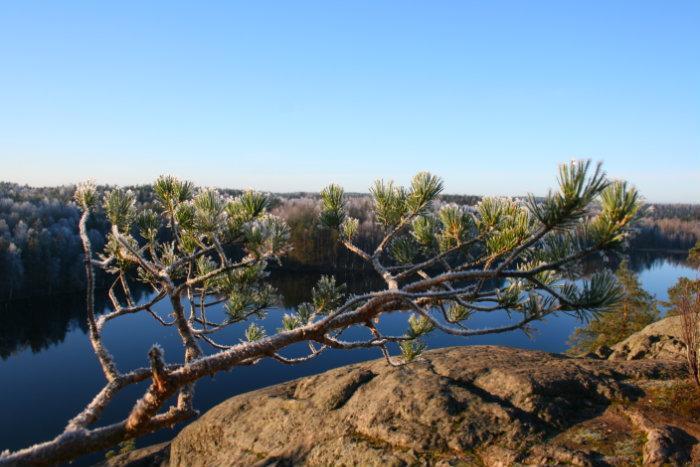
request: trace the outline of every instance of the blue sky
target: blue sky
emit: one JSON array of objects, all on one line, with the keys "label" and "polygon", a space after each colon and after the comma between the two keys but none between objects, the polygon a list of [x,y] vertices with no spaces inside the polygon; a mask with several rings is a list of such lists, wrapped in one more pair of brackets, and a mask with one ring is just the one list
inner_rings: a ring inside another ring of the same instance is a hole
[{"label": "blue sky", "polygon": [[280,191],[317,190],[332,180],[354,191],[363,191],[377,177],[406,182],[415,171],[428,170],[445,177],[448,192],[482,194],[542,194],[554,183],[557,163],[576,158],[603,160],[610,176],[631,180],[650,201],[700,201],[700,1],[504,1],[200,2],[24,2],[4,2],[0,14],[0,179],[49,186],[86,179],[119,184],[148,182],[161,173],[174,173],[201,184]]}]

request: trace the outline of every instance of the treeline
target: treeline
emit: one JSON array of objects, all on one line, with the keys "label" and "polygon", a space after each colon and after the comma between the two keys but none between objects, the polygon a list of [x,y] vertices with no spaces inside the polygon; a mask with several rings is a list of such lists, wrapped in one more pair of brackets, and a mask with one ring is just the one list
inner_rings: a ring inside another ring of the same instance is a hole
[{"label": "treeline", "polygon": [[686,251],[693,247],[700,238],[700,220],[683,220],[675,218],[643,218],[638,232],[633,238],[631,242],[631,246],[636,249],[672,250],[677,251]]},{"label": "treeline", "polygon": [[[81,246],[77,231],[79,212],[72,200],[74,186],[40,188],[24,186],[11,183],[0,183],[0,300],[6,300],[74,292],[82,289],[84,281]],[[306,193],[285,193],[272,196],[272,212],[286,220],[290,226],[293,250],[285,259],[281,268],[291,270],[322,271],[357,270],[367,267],[362,261],[337,244],[334,232],[317,228],[318,195]],[[700,237],[700,206],[687,204],[660,204],[652,206],[631,244],[632,249],[689,250]],[[371,198],[365,194],[354,194],[349,197],[348,207],[351,215],[360,221],[356,244],[365,249],[370,249],[383,234],[371,214]],[[94,248],[102,249],[108,226],[105,217],[99,214],[92,218],[89,227]],[[148,208],[153,202],[153,192],[150,185],[131,186],[139,204]],[[482,197],[463,195],[443,195],[439,203],[453,203],[461,205],[475,205]],[[224,196],[238,196],[241,190],[222,189]],[[98,189],[103,192],[111,188],[104,186]]]},{"label": "treeline", "polygon": [[[30,187],[0,181],[0,301],[75,292],[84,287],[84,276],[82,247],[77,229],[80,213],[73,200],[75,186],[47,187]],[[89,233],[94,248],[99,252],[104,245],[108,224],[103,214],[99,213],[90,220]],[[153,192],[150,185],[127,187],[134,192],[138,203],[149,208],[153,202]],[[240,194],[240,190],[221,190],[224,195],[233,196]],[[99,192],[110,190],[109,186],[100,186]]]},{"label": "treeline", "polygon": [[652,204],[651,207],[646,214],[646,217],[653,219],[677,219],[683,221],[696,221],[700,220],[700,204],[684,204],[680,203],[676,204],[659,204]]},{"label": "treeline", "polygon": [[[81,265],[80,260],[82,250],[76,229],[79,216],[78,210],[71,200],[73,187],[45,188],[29,188],[3,182],[0,186],[0,299],[10,299],[28,295],[33,284],[41,294],[50,294],[60,290],[68,290],[82,287]],[[97,246],[101,246],[105,226],[98,226],[91,228],[90,235]]]},{"label": "treeline", "polygon": [[633,248],[642,249],[673,250],[686,251],[693,247],[700,238],[700,204],[652,204],[645,214],[638,233],[632,241]]}]

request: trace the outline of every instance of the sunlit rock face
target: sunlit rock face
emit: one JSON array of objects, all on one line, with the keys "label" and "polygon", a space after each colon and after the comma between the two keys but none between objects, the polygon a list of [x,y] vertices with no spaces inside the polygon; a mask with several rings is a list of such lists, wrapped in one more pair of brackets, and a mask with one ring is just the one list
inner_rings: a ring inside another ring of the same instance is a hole
[{"label": "sunlit rock face", "polygon": [[617,359],[634,360],[639,359],[686,360],[686,347],[682,340],[681,318],[677,316],[662,319],[653,323],[610,348],[607,357],[609,359]]},{"label": "sunlit rock face", "polygon": [[[181,431],[168,446],[139,455],[137,450],[128,460],[113,459],[113,465],[143,462],[160,465],[398,465],[495,465],[561,463],[588,465],[604,462],[615,464],[645,462],[653,464],[652,454],[680,462],[691,460],[696,433],[681,420],[676,427],[666,419],[658,423],[643,394],[651,387],[685,376],[683,362],[654,360],[619,361],[570,358],[555,354],[491,346],[445,348],[425,353],[421,360],[396,368],[381,360],[348,366],[231,398],[215,407]],[[650,445],[649,440],[661,438],[661,444]]]}]

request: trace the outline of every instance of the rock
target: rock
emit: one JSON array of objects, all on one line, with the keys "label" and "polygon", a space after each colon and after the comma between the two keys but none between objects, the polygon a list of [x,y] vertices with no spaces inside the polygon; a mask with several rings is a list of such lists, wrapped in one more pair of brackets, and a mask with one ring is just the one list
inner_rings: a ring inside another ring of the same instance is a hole
[{"label": "rock", "polygon": [[[324,373],[237,396],[216,406],[181,431],[171,442],[167,464],[174,466],[211,465],[396,465],[540,465],[545,463],[583,465],[641,463],[642,457],[670,451],[678,459],[688,459],[696,438],[667,421],[655,432],[652,418],[640,429],[625,413],[643,393],[643,386],[656,380],[683,377],[685,369],[682,361],[628,361],[577,359],[549,353],[491,346],[468,346],[428,351],[416,362],[395,368],[380,360],[338,368]],[[645,434],[651,434],[658,443],[644,451]],[[673,445],[675,439],[684,440],[679,446]]]},{"label": "rock", "polygon": [[603,346],[598,347],[595,351],[590,353],[587,355],[584,356],[588,358],[606,359],[612,354],[613,350],[609,347],[605,345],[601,345]]},{"label": "rock", "polygon": [[169,454],[170,450],[170,443],[166,442],[114,456],[99,465],[105,467],[143,467],[164,466],[168,465]]},{"label": "rock", "polygon": [[620,360],[652,359],[671,360],[684,360],[686,347],[681,338],[681,317],[676,316],[665,318],[651,324],[624,340],[613,346],[604,358]]},{"label": "rock", "polygon": [[661,425],[654,423],[646,416],[640,412],[630,411],[628,413],[630,419],[635,426],[646,434],[647,440],[644,447],[643,454],[643,459],[644,465],[651,465],[660,466],[669,463],[677,465],[682,465],[689,461],[689,455],[693,445],[696,441],[685,432],[675,427],[663,424]]}]

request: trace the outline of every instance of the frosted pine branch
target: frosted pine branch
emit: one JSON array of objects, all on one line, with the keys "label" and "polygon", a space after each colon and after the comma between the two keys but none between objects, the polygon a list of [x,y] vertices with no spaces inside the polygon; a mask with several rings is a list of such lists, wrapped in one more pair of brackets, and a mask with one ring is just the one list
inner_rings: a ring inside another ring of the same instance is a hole
[{"label": "frosted pine branch", "polygon": [[[409,364],[426,348],[421,338],[434,330],[465,337],[527,329],[529,324],[557,312],[574,312],[582,318],[607,307],[619,299],[620,289],[613,276],[601,273],[583,281],[575,264],[587,255],[611,251],[623,245],[642,205],[636,191],[622,182],[609,183],[599,166],[591,172],[589,162],[574,162],[561,167],[558,188],[541,201],[531,197],[525,204],[502,198],[486,198],[471,212],[452,205],[434,206],[443,187],[441,179],[426,173],[418,174],[407,188],[379,181],[372,189],[372,219],[383,229],[384,235],[369,250],[352,243],[360,223],[350,216],[343,189],[334,184],[323,190],[317,213],[320,226],[334,231],[339,243],[365,261],[384,282],[385,287],[350,297],[334,277],[323,277],[312,291],[312,300],[283,317],[279,328],[270,334],[255,321],[277,303],[276,294],[267,281],[267,262],[277,261],[289,251],[289,230],[282,220],[267,213],[270,203],[266,196],[251,192],[228,201],[212,189],[197,190],[193,185],[170,176],[160,177],[154,184],[158,210],[137,210],[133,194],[116,189],[104,196],[104,208],[112,226],[105,250],[97,261],[87,233],[86,223],[99,201],[93,185],[80,185],[75,198],[83,211],[79,227],[84,252],[88,291],[88,336],[106,378],[105,385],[56,438],[32,447],[0,454],[0,464],[65,462],[194,417],[195,382],[204,377],[269,358],[284,364],[295,364],[315,358],[328,348],[343,349],[376,348],[390,365]],[[132,313],[144,313],[178,333],[182,343],[181,364],[168,364],[162,350],[155,345],[144,359],[151,366],[122,374],[102,341],[101,332],[113,320]],[[151,383],[119,423],[98,427],[102,412],[123,389],[147,379]],[[97,318],[94,308],[94,267],[115,277],[108,294],[113,307]],[[488,313],[501,309],[516,317],[512,323],[492,328],[471,328],[468,321],[476,313]],[[381,316],[392,312],[407,315],[407,332],[399,337],[382,335]],[[231,326],[246,328],[246,341],[225,343],[216,333]],[[138,304],[130,290],[128,281],[141,281],[155,293]],[[371,339],[349,342],[339,336],[354,326],[370,329]],[[286,358],[284,350],[296,343],[307,343],[307,355]],[[206,309],[223,303],[226,313],[221,321],[210,319]],[[156,304],[167,305],[172,321],[166,321],[152,309]],[[166,401],[176,395],[176,405],[166,408]],[[202,352],[202,342],[212,353]]]}]

